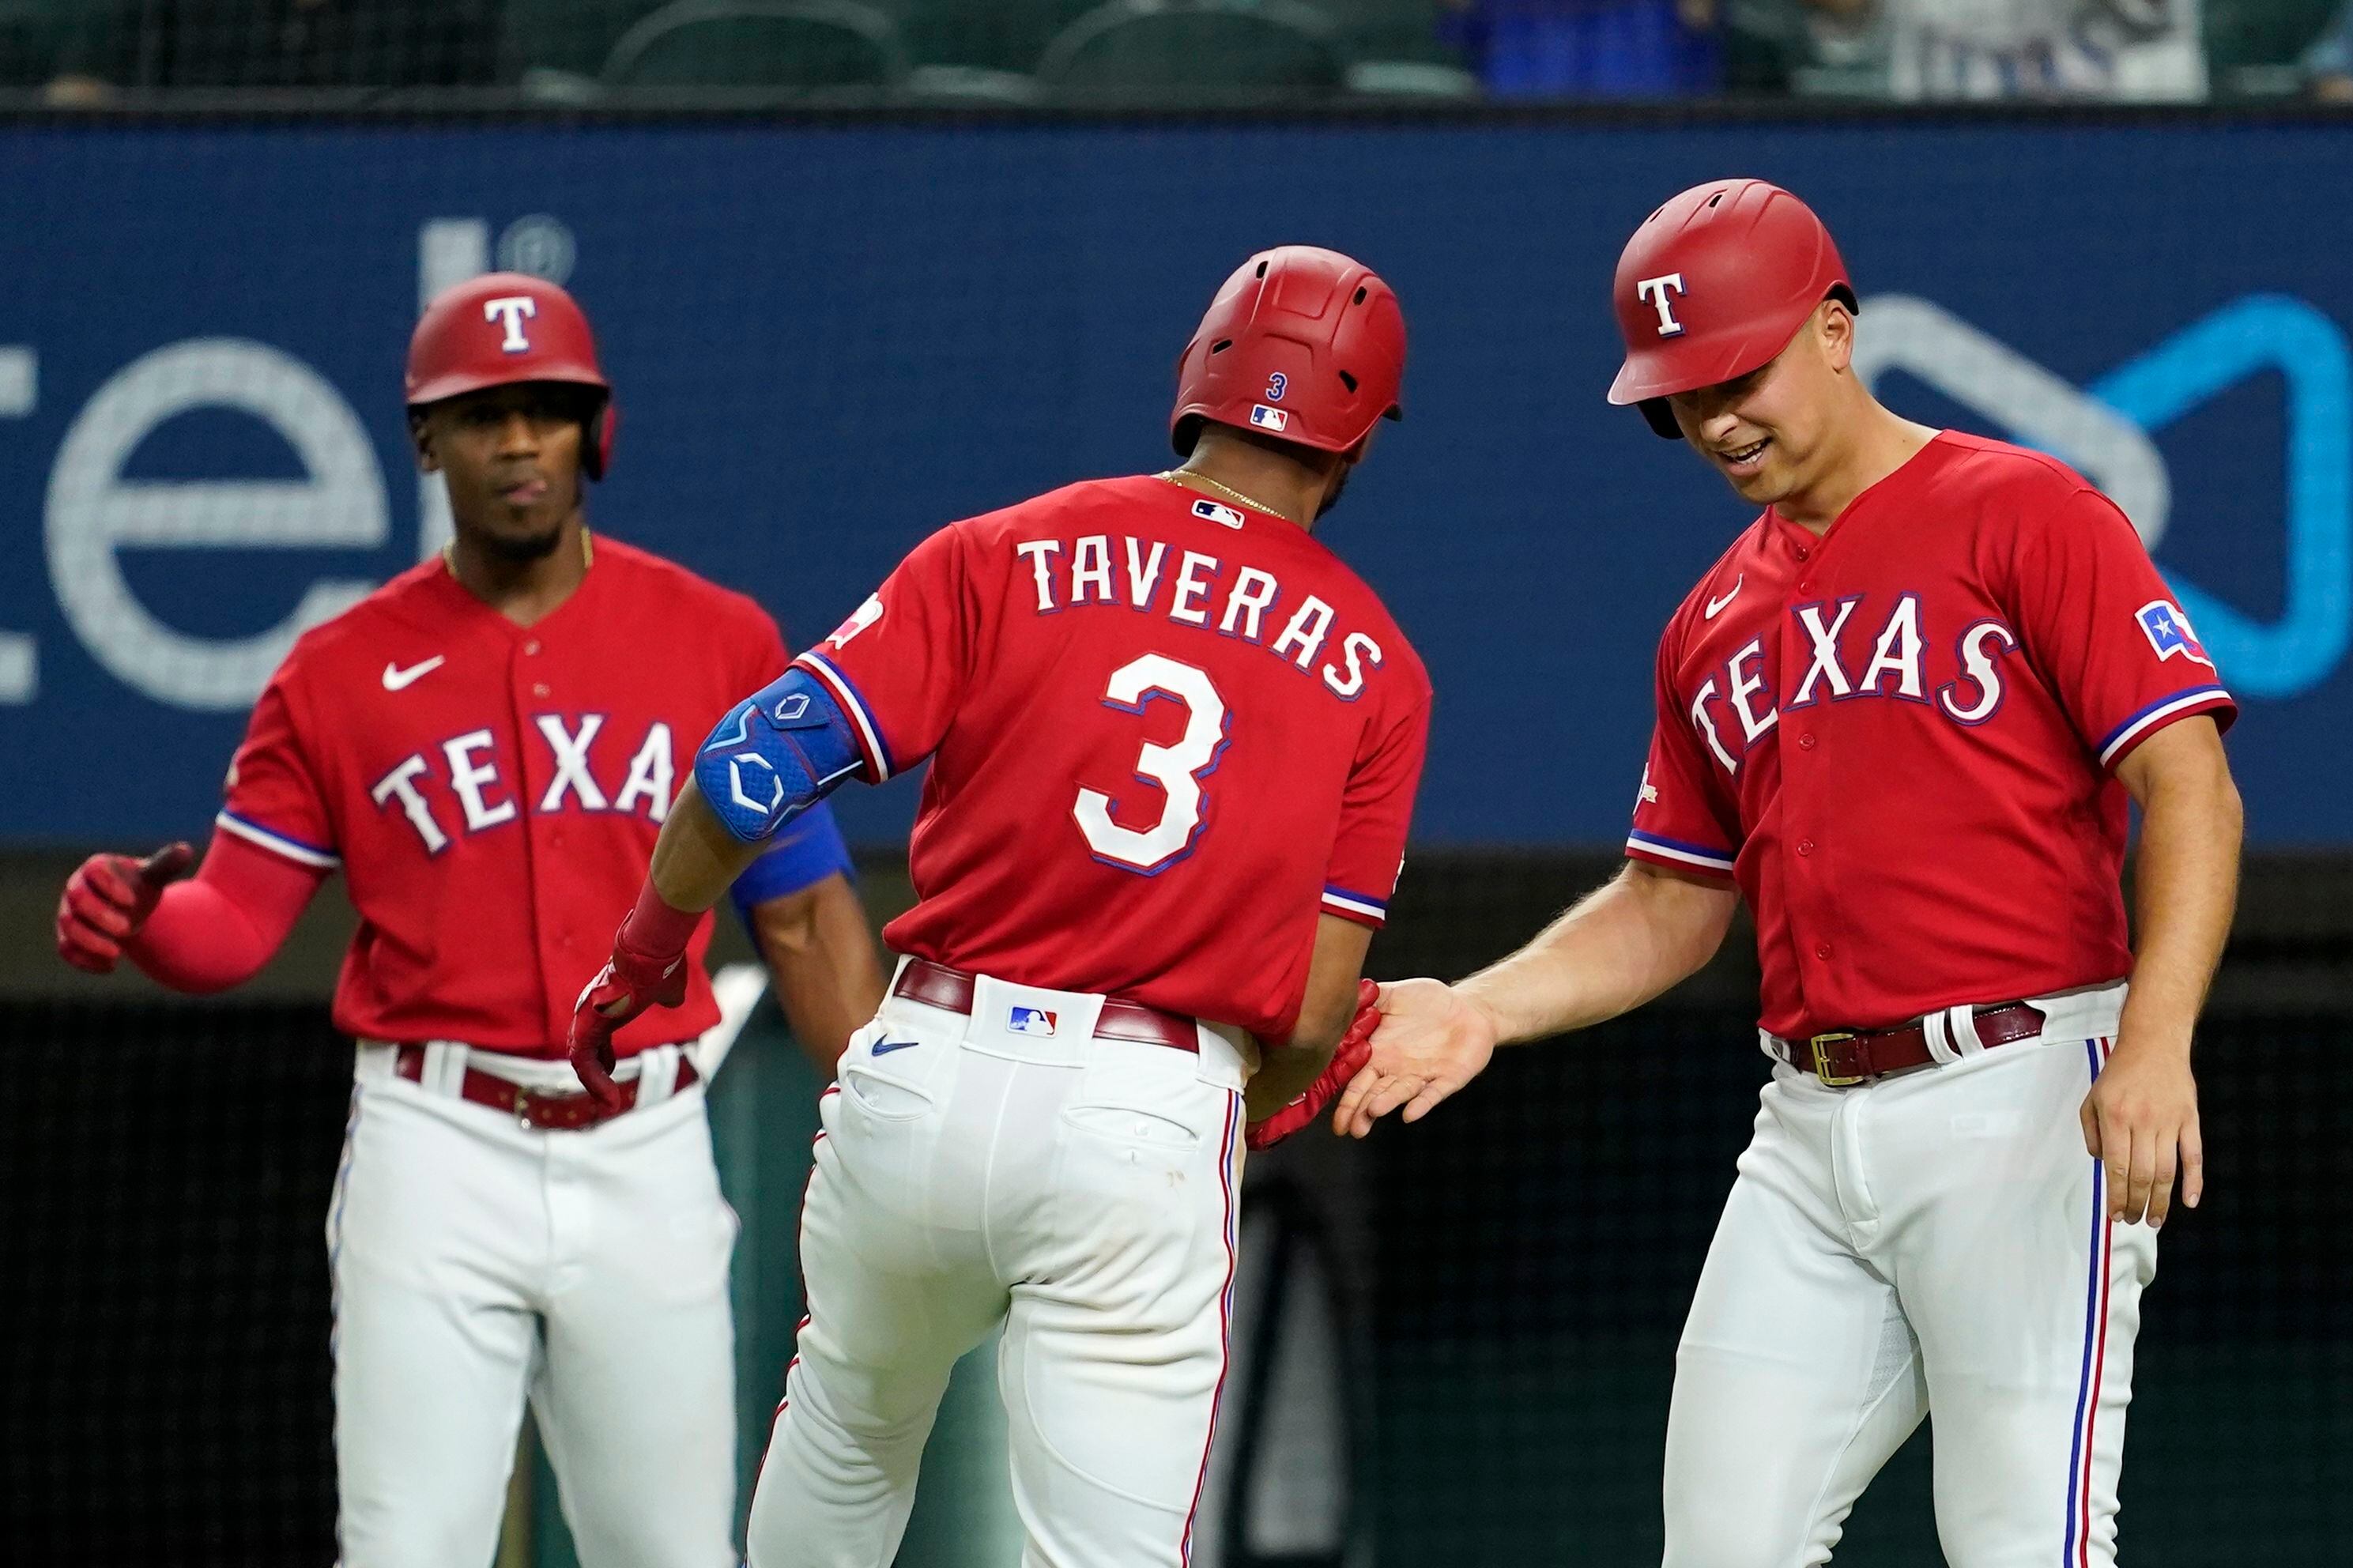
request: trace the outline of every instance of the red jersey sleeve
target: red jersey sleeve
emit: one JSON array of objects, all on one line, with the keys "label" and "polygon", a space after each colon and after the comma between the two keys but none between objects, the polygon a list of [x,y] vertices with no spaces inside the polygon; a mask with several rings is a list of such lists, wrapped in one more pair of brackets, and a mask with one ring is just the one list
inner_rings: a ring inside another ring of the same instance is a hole
[{"label": "red jersey sleeve", "polygon": [[1327,865],[1320,910],[1377,928],[1382,925],[1400,871],[1412,810],[1425,758],[1430,699],[1425,690],[1410,709],[1373,737],[1371,750],[1355,763],[1344,790],[1336,834]]},{"label": "red jersey sleeve", "polygon": [[216,819],[218,828],[301,865],[329,870],[340,866],[339,846],[325,791],[304,742],[290,686],[290,660],[273,675],[252,711],[246,735],[229,767],[225,791],[225,805]]},{"label": "red jersey sleeve", "polygon": [[746,616],[743,632],[736,637],[738,663],[728,689],[740,693],[762,690],[784,673],[791,660],[779,626],[765,611]]},{"label": "red jersey sleeve", "polygon": [[1730,879],[1742,838],[1736,803],[1726,794],[1720,770],[1706,753],[1673,689],[1669,650],[1673,630],[1662,642],[1656,670],[1654,728],[1626,847],[1628,858],[1687,872]]},{"label": "red jersey sleeve", "polygon": [[879,784],[923,760],[938,746],[963,697],[973,666],[976,603],[962,532],[951,525],[922,542],[843,625],[796,661],[819,678],[841,705],[857,732],[868,783]]},{"label": "red jersey sleeve", "polygon": [[2125,514],[2103,495],[2087,488],[2073,490],[2053,514],[2024,519],[2014,548],[2010,595],[2024,651],[2050,682],[2076,731],[2105,768],[2112,770],[2150,734],[2180,719],[2205,712],[2226,729],[2237,710],[2213,663]]}]

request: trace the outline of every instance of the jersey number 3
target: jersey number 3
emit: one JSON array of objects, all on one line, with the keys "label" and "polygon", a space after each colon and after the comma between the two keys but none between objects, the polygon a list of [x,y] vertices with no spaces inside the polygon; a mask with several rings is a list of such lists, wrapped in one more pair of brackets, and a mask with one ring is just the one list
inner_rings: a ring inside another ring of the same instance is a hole
[{"label": "jersey number 3", "polygon": [[1152,699],[1162,698],[1182,704],[1187,715],[1184,732],[1174,746],[1145,742],[1135,765],[1136,777],[1158,786],[1166,797],[1160,818],[1147,829],[1126,828],[1112,820],[1113,797],[1082,786],[1072,810],[1076,822],[1098,860],[1143,874],[1155,875],[1188,854],[1203,825],[1201,777],[1213,770],[1226,743],[1227,707],[1207,673],[1158,654],[1146,654],[1112,672],[1103,701],[1120,711],[1142,714]]}]

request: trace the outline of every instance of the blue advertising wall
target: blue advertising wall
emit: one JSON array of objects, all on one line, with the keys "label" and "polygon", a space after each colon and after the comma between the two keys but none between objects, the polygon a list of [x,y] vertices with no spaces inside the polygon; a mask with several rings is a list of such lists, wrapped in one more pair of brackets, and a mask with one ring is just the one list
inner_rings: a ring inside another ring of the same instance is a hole
[{"label": "blue advertising wall", "polygon": [[[565,277],[593,314],[623,409],[615,475],[592,496],[592,521],[757,595],[801,641],[828,630],[932,526],[1081,477],[1161,468],[1172,362],[1218,280],[1254,247],[1297,239],[1360,254],[1400,289],[1413,334],[1406,405],[1324,534],[1384,594],[1427,658],[1440,696],[1418,833],[1426,840],[1609,843],[1622,832],[1647,731],[1650,658],[1663,617],[1748,515],[1690,456],[1600,400],[1618,357],[1605,290],[1623,236],[1667,194],[1726,172],[1769,176],[1807,195],[1837,231],[1866,300],[1862,335],[1882,393],[1914,416],[2034,441],[2069,457],[2126,503],[2248,710],[2233,741],[2259,842],[2309,845],[2353,837],[2339,781],[2353,771],[2348,332],[2353,312],[2353,216],[2341,202],[2353,125],[1855,121],[1645,128],[1575,123],[164,127],[0,128],[0,724],[8,841],[132,841],[202,832],[252,695],[294,630],[419,558],[440,536],[402,435],[399,364],[422,289],[499,263]],[[902,786],[843,803],[852,837],[877,842],[903,832],[913,794]]]}]

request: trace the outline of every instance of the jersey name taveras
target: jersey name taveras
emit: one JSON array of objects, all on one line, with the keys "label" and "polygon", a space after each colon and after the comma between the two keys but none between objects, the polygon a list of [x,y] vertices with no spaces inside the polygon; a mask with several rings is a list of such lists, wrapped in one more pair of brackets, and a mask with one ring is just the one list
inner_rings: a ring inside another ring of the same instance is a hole
[{"label": "jersey name taveras", "polygon": [[1947,1005],[2014,1000],[2117,979],[2131,968],[2120,882],[2128,800],[2114,769],[2165,726],[2203,713],[2226,725],[2236,710],[2211,659],[2123,512],[2061,462],[1998,442],[1947,432],[1854,501],[1821,538],[1768,511],[1743,534],[1672,617],[1658,651],[1655,731],[1627,850],[1635,858],[1736,880],[1757,922],[1765,1029],[1785,1037],[1895,1024]]},{"label": "jersey name taveras", "polygon": [[[600,536],[589,572],[571,598],[527,629],[474,598],[438,560],[417,566],[301,639],[263,691],[230,773],[221,827],[308,865],[342,868],[359,921],[334,996],[336,1026],[361,1037],[406,1041],[444,1039],[533,1055],[561,1058],[580,982],[594,972],[642,880],[653,844],[698,741],[743,692],[765,684],[786,666],[776,626],[755,604],[643,552]],[[679,1009],[654,1009],[619,1032],[620,1051],[693,1037],[718,1018],[702,961],[711,929],[705,921],[693,942],[688,996]]]},{"label": "jersey name taveras", "polygon": [[868,776],[880,780],[931,757],[910,849],[918,904],[884,932],[897,951],[1027,984],[1113,994],[1285,1039],[1300,1007],[1318,911],[1378,925],[1394,887],[1423,758],[1430,690],[1421,662],[1374,594],[1327,549],[1294,523],[1148,476],[1083,483],[942,530],[919,546],[850,619],[800,660],[829,686],[859,728]]}]

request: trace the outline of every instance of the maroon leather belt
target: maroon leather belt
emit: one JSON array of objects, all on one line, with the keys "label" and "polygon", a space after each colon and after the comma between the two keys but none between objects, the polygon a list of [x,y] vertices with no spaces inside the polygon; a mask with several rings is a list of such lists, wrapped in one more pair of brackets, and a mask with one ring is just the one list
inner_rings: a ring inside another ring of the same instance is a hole
[{"label": "maroon leather belt", "polygon": [[[619,1082],[620,1104],[609,1110],[586,1092],[563,1093],[531,1090],[508,1079],[468,1067],[462,1076],[459,1094],[462,1099],[513,1116],[525,1127],[542,1131],[575,1131],[597,1125],[636,1107],[639,1084],[635,1079]],[[406,1043],[396,1047],[396,1074],[421,1084],[426,1047]],[[681,1053],[673,1092],[683,1091],[700,1077],[691,1059]]]},{"label": "maroon leather belt", "polygon": [[[1936,1062],[1923,1022],[1916,1021],[1896,1028],[1874,1031],[1831,1032],[1796,1041],[1776,1039],[1782,1059],[1797,1070],[1813,1075],[1828,1088],[1854,1087],[1890,1074]],[[1976,1007],[1975,1028],[1980,1044],[1987,1049],[2035,1037],[2043,1029],[2044,1015],[2028,1003],[2016,1002]]]},{"label": "maroon leather belt", "polygon": [[[1199,1047],[1198,1026],[1194,1019],[1142,1004],[1115,997],[1105,997],[1093,1032],[1094,1038],[1157,1045],[1198,1054]],[[926,960],[910,959],[891,988],[892,995],[968,1016],[974,1008],[975,983],[972,975]]]}]

